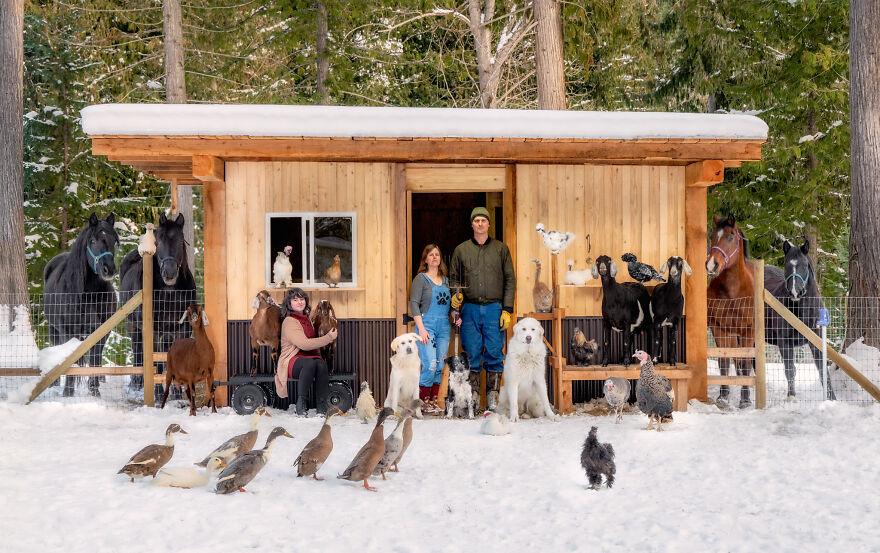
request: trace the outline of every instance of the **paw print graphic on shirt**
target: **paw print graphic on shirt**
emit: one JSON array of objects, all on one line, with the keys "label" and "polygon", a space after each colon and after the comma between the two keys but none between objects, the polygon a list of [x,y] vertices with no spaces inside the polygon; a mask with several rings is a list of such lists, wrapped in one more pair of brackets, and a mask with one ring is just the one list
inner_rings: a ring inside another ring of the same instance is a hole
[{"label": "paw print graphic on shirt", "polygon": [[448,305],[451,298],[450,293],[443,291],[438,293],[436,301],[438,305]]}]

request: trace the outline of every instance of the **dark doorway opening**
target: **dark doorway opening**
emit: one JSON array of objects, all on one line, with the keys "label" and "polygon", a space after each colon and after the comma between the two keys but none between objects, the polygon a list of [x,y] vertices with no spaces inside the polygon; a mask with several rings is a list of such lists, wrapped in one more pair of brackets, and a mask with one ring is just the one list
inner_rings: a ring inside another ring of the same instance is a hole
[{"label": "dark doorway opening", "polygon": [[462,242],[474,237],[469,218],[472,208],[479,206],[487,207],[492,215],[492,224],[489,235],[494,238],[503,238],[502,196],[500,192],[492,193],[476,192],[474,193],[413,193],[411,197],[411,230],[412,234],[411,271],[410,279],[414,278],[418,272],[422,251],[427,244],[433,243],[439,246],[447,266],[456,246]]}]

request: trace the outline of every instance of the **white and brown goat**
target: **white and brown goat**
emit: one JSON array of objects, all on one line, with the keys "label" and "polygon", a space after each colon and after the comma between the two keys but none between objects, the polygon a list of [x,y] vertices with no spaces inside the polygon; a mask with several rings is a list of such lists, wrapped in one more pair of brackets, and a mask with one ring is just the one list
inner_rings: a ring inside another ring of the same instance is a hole
[{"label": "white and brown goat", "polygon": [[282,315],[281,308],[266,290],[261,290],[252,302],[252,308],[257,310],[251,321],[249,328],[252,355],[251,362],[251,376],[255,375],[257,371],[260,346],[269,346],[272,351],[272,372],[274,372],[278,362],[280,348],[281,320]]},{"label": "white and brown goat", "polygon": [[171,386],[175,384],[185,387],[191,405],[190,415],[195,416],[196,412],[195,403],[195,384],[199,381],[204,380],[206,384],[206,391],[208,402],[212,407],[212,412],[216,413],[213,389],[213,371],[215,356],[213,347],[208,338],[204,327],[210,324],[203,308],[198,305],[191,305],[186,309],[178,324],[183,324],[188,318],[193,330],[193,338],[182,338],[177,340],[172,344],[167,353],[166,382],[161,408],[164,408]]}]

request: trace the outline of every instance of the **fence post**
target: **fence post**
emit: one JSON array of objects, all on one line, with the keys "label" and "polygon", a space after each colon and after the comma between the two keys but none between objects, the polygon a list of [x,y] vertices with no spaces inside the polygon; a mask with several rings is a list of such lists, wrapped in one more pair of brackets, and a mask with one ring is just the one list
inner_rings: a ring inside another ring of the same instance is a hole
[{"label": "fence post", "polygon": [[754,276],[754,316],[755,358],[756,385],[755,392],[757,409],[762,409],[766,407],[766,383],[765,360],[765,322],[764,313],[765,309],[764,296],[764,260],[755,260],[753,278]]},{"label": "fence post", "polygon": [[144,253],[142,257],[143,277],[142,287],[143,291],[142,322],[143,367],[144,405],[154,407],[154,375],[155,371],[153,363],[153,271],[152,254]]}]

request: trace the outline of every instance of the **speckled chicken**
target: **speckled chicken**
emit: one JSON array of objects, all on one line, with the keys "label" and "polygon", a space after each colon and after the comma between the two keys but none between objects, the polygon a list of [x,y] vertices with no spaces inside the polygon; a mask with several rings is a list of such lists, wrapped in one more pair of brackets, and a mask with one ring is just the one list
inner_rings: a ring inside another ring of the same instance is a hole
[{"label": "speckled chicken", "polygon": [[616,414],[615,423],[621,422],[623,409],[626,404],[631,393],[631,384],[629,380],[621,377],[610,377],[604,381],[604,396],[612,411]]},{"label": "speckled chicken", "polygon": [[649,416],[649,423],[646,429],[653,429],[653,423],[656,418],[658,431],[662,431],[662,419],[671,415],[673,408],[673,395],[671,383],[668,379],[655,371],[650,356],[642,350],[638,350],[633,356],[637,358],[641,365],[640,375],[636,388],[636,396],[640,410]]},{"label": "speckled chicken", "polygon": [[553,254],[557,254],[569,246],[575,238],[575,234],[570,232],[561,232],[553,230],[547,231],[542,223],[537,223],[536,228],[537,232],[541,234],[544,244]]},{"label": "speckled chicken", "polygon": [[666,279],[662,276],[650,265],[637,261],[637,257],[631,253],[626,253],[620,258],[627,264],[629,275],[635,280],[642,283],[647,282],[653,279],[662,282],[666,282]]},{"label": "speckled chicken", "polygon": [[586,366],[594,364],[596,359],[596,355],[598,351],[598,343],[594,340],[587,340],[583,333],[579,328],[575,327],[570,344],[570,360],[569,364],[577,366]]},{"label": "speckled chicken", "polygon": [[529,260],[536,264],[536,271],[533,289],[533,299],[535,312],[542,313],[548,313],[552,311],[553,305],[553,293],[547,285],[540,281],[541,269],[541,262],[537,259],[533,258]]},{"label": "speckled chicken", "polygon": [[615,480],[616,466],[614,461],[615,453],[611,443],[599,443],[597,437],[597,427],[593,426],[591,429],[585,442],[581,454],[581,464],[585,471],[589,481],[591,489],[597,490],[601,487],[602,475],[605,475],[606,487],[611,489]]}]

